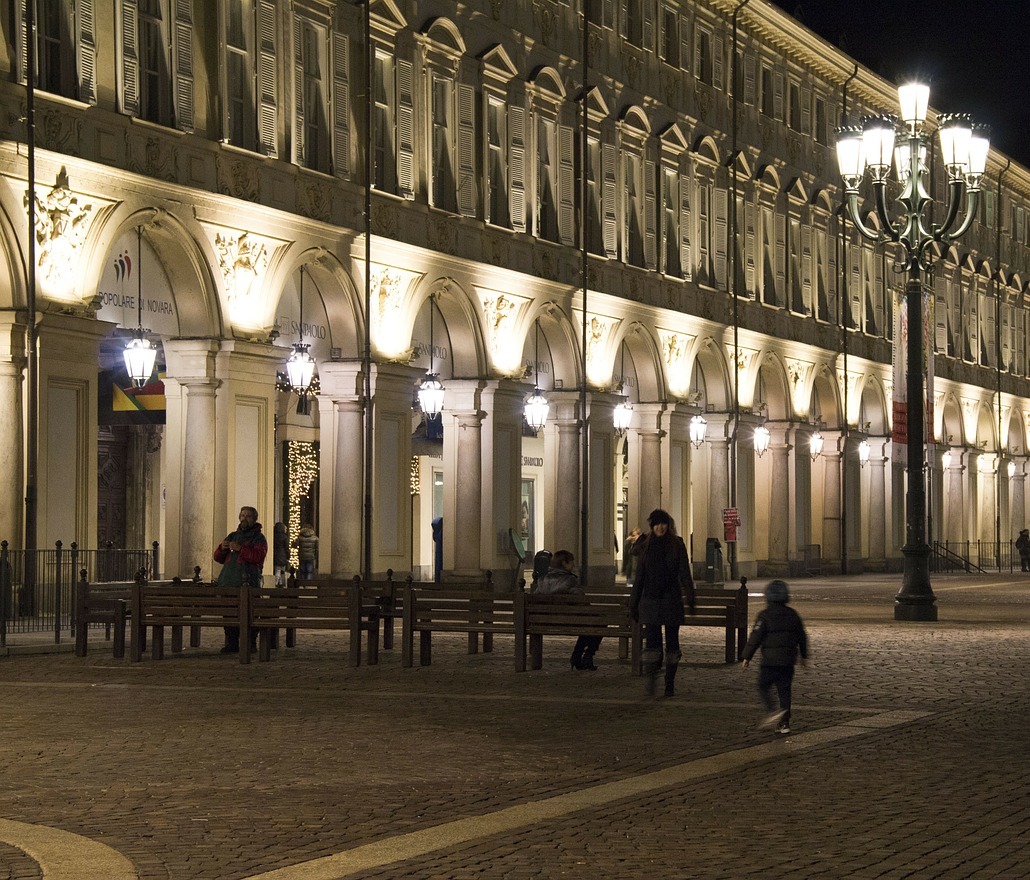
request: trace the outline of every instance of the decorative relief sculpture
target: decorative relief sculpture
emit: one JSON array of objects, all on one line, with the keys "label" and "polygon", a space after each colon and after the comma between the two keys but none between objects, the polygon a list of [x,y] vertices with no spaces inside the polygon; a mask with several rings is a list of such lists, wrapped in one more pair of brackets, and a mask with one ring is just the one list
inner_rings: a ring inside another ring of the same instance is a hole
[{"label": "decorative relief sculpture", "polygon": [[670,391],[677,396],[685,399],[689,399],[689,369],[688,356],[697,336],[684,334],[659,328],[658,330],[663,358],[665,362]]},{"label": "decorative relief sculpture", "polygon": [[232,305],[245,298],[249,293],[254,282],[266,269],[268,261],[265,244],[254,237],[248,231],[237,236],[217,234],[214,243],[226,288],[228,303]]},{"label": "decorative relief sculpture", "polygon": [[619,322],[613,319],[598,315],[590,315],[587,324],[586,355],[586,366],[587,376],[590,382],[599,387],[608,383],[611,376],[611,370],[607,356],[608,344],[613,335],[613,330]]},{"label": "decorative relief sculpture", "polygon": [[515,375],[520,368],[520,352],[517,347],[517,324],[522,305],[529,300],[508,293],[478,288],[479,297],[484,312],[487,341],[492,362],[496,369],[506,375]]},{"label": "decorative relief sculpture", "polygon": [[41,279],[53,293],[65,292],[65,298],[69,298],[73,286],[79,250],[84,242],[93,208],[92,204],[80,204],[76,196],[68,186],[67,176],[63,173],[58,178],[57,184],[46,196],[35,195],[35,235],[38,248],[37,262]]},{"label": "decorative relief sculpture", "polygon": [[807,408],[809,380],[814,364],[797,359],[787,358],[786,363],[787,371],[791,389],[791,395],[796,413],[804,412]]},{"label": "decorative relief sculpture", "polygon": [[837,370],[837,379],[842,401],[846,399],[848,403],[848,412],[844,413],[846,422],[852,425],[856,425],[861,401],[857,393],[858,385],[862,375],[856,372],[848,372],[846,376],[843,370]]}]

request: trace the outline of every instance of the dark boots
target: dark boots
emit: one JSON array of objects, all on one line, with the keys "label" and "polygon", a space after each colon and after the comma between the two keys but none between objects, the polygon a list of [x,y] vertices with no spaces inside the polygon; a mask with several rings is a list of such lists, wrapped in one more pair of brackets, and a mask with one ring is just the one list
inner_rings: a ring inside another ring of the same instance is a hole
[{"label": "dark boots", "polygon": [[678,652],[668,654],[666,658],[665,671],[665,688],[664,693],[665,697],[670,697],[674,696],[674,683],[677,670],[682,654]]}]

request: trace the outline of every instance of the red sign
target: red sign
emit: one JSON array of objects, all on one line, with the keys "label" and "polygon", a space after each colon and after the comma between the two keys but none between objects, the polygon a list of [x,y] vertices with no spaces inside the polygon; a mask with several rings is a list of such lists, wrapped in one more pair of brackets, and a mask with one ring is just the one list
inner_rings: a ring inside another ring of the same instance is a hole
[{"label": "red sign", "polygon": [[737,528],[740,524],[739,510],[736,508],[727,508],[723,510],[724,537],[724,541],[729,542],[735,542],[737,539]]}]

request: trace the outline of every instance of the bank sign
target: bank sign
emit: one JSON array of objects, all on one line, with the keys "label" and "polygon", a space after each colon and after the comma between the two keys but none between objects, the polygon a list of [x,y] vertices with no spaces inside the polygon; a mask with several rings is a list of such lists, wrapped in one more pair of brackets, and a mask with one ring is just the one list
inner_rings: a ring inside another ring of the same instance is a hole
[{"label": "bank sign", "polygon": [[142,255],[138,252],[137,238],[134,232],[122,236],[112,250],[102,275],[98,292],[101,302],[98,319],[114,323],[128,331],[137,328],[139,311],[138,293],[142,292],[142,326],[156,336],[173,337],[180,334],[176,307],[170,285],[158,257],[144,238],[142,245]]}]

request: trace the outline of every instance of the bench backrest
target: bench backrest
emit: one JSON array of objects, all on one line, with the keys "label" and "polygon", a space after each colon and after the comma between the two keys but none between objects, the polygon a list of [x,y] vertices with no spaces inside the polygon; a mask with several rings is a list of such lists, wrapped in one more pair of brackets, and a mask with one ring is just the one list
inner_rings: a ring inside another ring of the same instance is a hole
[{"label": "bench backrest", "polygon": [[150,584],[134,584],[132,590],[133,626],[158,625],[166,619],[180,624],[182,618],[189,617],[191,624],[202,624],[221,623],[225,625],[238,624],[240,616],[241,594],[243,587],[221,587],[216,584],[170,583]]},{"label": "bench backrest", "polygon": [[515,594],[497,594],[482,588],[478,589],[453,590],[406,585],[404,589],[404,610],[416,628],[428,626],[434,629],[445,630],[448,624],[465,628],[477,624],[494,627],[514,628]]},{"label": "bench backrest", "polygon": [[347,628],[361,621],[362,611],[362,589],[353,583],[348,586],[328,586],[324,585],[277,588],[250,588],[249,607],[251,624],[256,627],[275,625],[287,628],[292,627],[316,628],[322,626],[329,628]]}]

